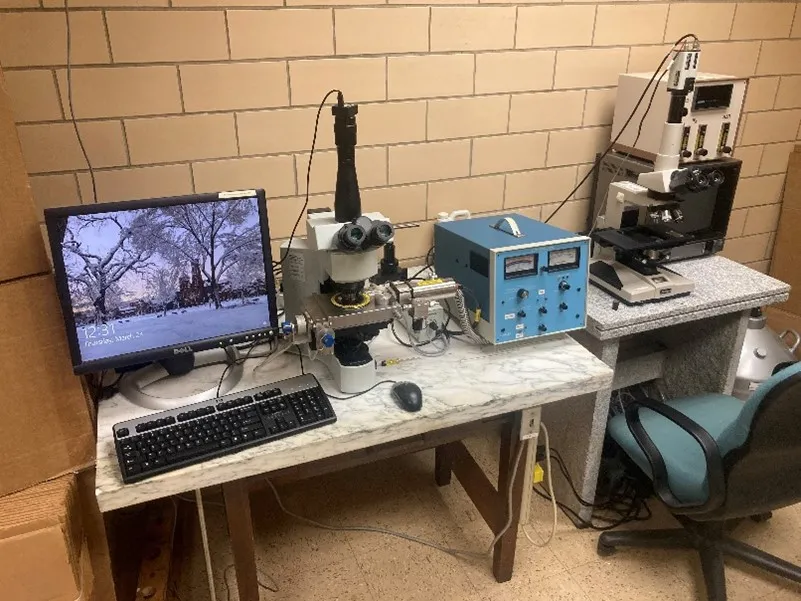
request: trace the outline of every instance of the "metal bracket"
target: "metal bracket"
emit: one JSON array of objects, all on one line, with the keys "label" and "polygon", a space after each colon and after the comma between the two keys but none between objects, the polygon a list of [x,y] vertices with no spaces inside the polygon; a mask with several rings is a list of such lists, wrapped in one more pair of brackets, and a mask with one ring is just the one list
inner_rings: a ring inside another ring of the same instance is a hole
[{"label": "metal bracket", "polygon": [[[495,224],[491,226],[492,228],[505,233],[512,235],[517,238],[523,237],[523,235],[515,221],[512,217],[505,217],[498,220]],[[502,227],[505,222],[509,227],[509,232]]]}]

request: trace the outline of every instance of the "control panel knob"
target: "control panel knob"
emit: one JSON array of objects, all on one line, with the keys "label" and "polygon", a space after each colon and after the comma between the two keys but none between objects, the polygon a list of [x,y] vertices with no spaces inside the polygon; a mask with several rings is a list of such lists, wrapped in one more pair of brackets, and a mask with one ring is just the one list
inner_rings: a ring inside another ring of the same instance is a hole
[{"label": "control panel knob", "polygon": [[569,283],[565,280],[562,280],[559,284],[558,286],[560,291],[566,291],[570,289],[571,287]]},{"label": "control panel knob", "polygon": [[560,302],[559,309],[562,311],[564,311],[568,309],[568,305],[566,303],[562,302],[561,304]]},{"label": "control panel knob", "polygon": [[704,148],[700,148],[696,151],[697,155],[702,156],[702,157],[707,156],[708,152],[708,150]]},{"label": "control panel knob", "polygon": [[538,329],[540,332],[544,332],[547,331],[547,326],[543,324],[538,325]]},{"label": "control panel knob", "polygon": [[686,159],[692,157],[692,152],[688,150],[684,150],[683,152],[682,150],[681,156]]},{"label": "control panel knob", "polygon": [[518,290],[517,295],[519,299],[524,300],[528,298],[530,294],[528,290],[522,288]]},{"label": "control panel knob", "polygon": [[522,310],[518,312],[517,315],[519,318],[524,319],[526,316],[526,312]]},{"label": "control panel knob", "polygon": [[545,306],[541,306],[538,311],[539,311],[540,314],[547,314],[548,312],[547,308]]}]

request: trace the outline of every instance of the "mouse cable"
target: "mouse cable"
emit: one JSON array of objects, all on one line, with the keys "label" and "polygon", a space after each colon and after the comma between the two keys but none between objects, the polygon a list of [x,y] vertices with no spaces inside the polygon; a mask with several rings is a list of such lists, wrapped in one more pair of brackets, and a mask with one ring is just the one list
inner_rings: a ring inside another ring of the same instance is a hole
[{"label": "mouse cable", "polygon": [[281,266],[286,259],[297,229],[306,212],[309,202],[309,193],[312,162],[315,150],[320,116],[325,103],[332,94],[337,94],[340,99],[343,93],[337,89],[331,89],[324,96],[319,106],[316,114],[314,130],[307,168],[306,175],[306,182],[305,201],[291,232],[287,245],[287,252],[284,257],[277,261],[272,261],[273,268]]},{"label": "mouse cable", "polygon": [[326,393],[328,397],[338,400],[348,400],[365,394],[382,385],[387,384],[396,384],[399,382],[392,380],[382,380],[375,384],[369,388],[361,392],[348,396],[344,397],[340,397],[336,396]]},{"label": "mouse cable", "polygon": [[277,490],[269,477],[265,479],[272,491],[279,507],[284,513],[300,522],[316,528],[332,531],[353,532],[369,532],[391,536],[420,544],[446,553],[456,557],[467,557],[484,559],[492,556],[495,545],[504,536],[511,526],[513,521],[513,506],[512,491],[516,478],[523,450],[525,445],[520,443],[515,456],[507,490],[507,520],[503,527],[494,538],[487,551],[483,553],[467,550],[462,550],[444,546],[404,533],[378,527],[360,526],[334,526],[318,522],[292,512],[285,507]]}]

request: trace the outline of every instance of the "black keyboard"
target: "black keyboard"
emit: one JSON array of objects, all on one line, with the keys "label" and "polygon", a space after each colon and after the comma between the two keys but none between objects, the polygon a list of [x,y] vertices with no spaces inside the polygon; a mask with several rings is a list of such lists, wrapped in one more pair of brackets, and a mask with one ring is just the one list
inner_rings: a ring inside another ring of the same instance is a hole
[{"label": "black keyboard", "polygon": [[213,458],[235,453],[240,450],[332,423],[337,419],[329,400],[316,378],[309,374],[206,401],[116,424],[113,428],[118,460],[124,483],[131,483]]}]

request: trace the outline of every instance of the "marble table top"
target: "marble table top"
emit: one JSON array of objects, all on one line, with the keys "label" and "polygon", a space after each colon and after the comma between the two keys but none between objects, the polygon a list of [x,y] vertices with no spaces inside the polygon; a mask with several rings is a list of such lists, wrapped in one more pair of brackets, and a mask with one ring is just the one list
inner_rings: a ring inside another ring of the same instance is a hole
[{"label": "marble table top", "polygon": [[[396,342],[385,331],[370,344],[376,360],[415,357],[392,366],[378,368],[377,380],[410,380],[420,385],[424,394],[424,406],[418,413],[408,413],[397,408],[390,396],[390,384],[383,385],[366,394],[347,400],[331,400],[339,421],[334,424],[128,485],[123,484],[117,463],[111,429],[115,423],[143,416],[153,412],[134,405],[119,394],[99,404],[98,429],[96,495],[100,509],[104,512],[200,488],[219,484],[309,462],[440,429],[500,415],[596,391],[611,385],[613,371],[567,335],[557,335],[541,340],[497,347],[481,347],[454,339],[446,355],[433,358],[421,358]],[[262,368],[253,370],[263,360],[251,359],[245,365],[244,377],[235,390],[242,390],[299,374],[298,357],[286,352]],[[186,376],[155,385],[163,395],[192,394],[216,385],[223,366],[198,368]],[[332,395],[346,396],[336,391],[325,365],[307,360],[303,363]]]},{"label": "marble table top", "polygon": [[692,280],[696,287],[692,294],[670,300],[636,306],[628,306],[621,302],[617,311],[612,308],[614,298],[596,286],[589,285],[587,311],[587,331],[597,339],[606,340],[677,324],[786,301],[789,296],[790,286],[785,283],[721,256],[713,256],[674,263],[666,266]]}]

